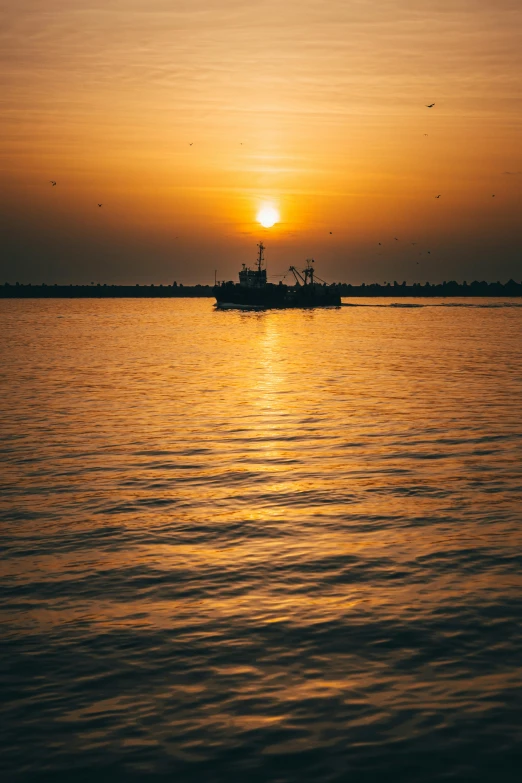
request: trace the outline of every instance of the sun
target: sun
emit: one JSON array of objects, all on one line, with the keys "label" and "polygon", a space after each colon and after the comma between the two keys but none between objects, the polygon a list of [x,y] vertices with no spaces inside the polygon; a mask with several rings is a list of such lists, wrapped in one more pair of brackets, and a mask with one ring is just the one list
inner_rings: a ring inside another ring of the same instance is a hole
[{"label": "sun", "polygon": [[257,216],[257,220],[264,228],[269,228],[279,221],[279,214],[277,210],[273,207],[267,206],[269,207],[264,207],[258,212]]}]

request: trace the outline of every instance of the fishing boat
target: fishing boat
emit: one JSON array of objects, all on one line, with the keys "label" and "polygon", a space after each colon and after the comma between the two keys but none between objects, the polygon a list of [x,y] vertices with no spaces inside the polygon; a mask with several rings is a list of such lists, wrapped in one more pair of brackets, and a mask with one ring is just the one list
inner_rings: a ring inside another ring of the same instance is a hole
[{"label": "fishing boat", "polygon": [[239,274],[239,284],[232,281],[216,283],[213,290],[216,300],[216,307],[220,309],[247,309],[251,310],[268,309],[332,307],[341,306],[341,298],[336,286],[328,285],[315,274],[314,259],[307,259],[305,268],[300,270],[290,265],[288,272],[293,274],[295,282],[292,286],[281,282],[277,284],[268,282],[266,266],[264,264],[264,246],[261,241],[258,245],[258,254],[255,267],[251,268],[243,264]]}]

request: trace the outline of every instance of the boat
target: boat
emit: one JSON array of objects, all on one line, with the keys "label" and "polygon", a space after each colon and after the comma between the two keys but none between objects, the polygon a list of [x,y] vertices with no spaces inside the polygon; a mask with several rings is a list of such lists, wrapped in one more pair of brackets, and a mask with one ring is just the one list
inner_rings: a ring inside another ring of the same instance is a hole
[{"label": "boat", "polygon": [[264,266],[264,246],[261,241],[257,246],[258,252],[256,264],[253,269],[243,264],[239,274],[239,284],[232,281],[216,283],[213,289],[217,309],[232,309],[253,310],[295,308],[337,307],[341,306],[341,298],[336,286],[328,285],[315,274],[314,259],[307,259],[305,268],[300,271],[291,265],[288,271],[292,273],[295,281],[295,285],[287,285],[282,282],[277,284],[268,282],[266,266]]}]

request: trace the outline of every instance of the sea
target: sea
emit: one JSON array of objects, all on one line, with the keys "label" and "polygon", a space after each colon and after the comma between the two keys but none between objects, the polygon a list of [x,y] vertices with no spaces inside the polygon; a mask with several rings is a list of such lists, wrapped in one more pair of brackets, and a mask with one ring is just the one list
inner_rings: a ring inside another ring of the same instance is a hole
[{"label": "sea", "polygon": [[255,312],[215,311],[212,299],[4,300],[0,302],[0,485],[0,776],[3,781],[228,783],[505,782],[522,780],[522,300],[345,299],[343,308]]}]

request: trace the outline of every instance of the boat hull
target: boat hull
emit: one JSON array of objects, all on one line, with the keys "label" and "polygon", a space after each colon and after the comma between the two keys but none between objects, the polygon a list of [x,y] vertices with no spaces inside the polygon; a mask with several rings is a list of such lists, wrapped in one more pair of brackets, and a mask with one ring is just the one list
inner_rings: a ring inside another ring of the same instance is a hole
[{"label": "boat hull", "polygon": [[334,307],[342,305],[340,295],[334,287],[312,285],[293,287],[282,285],[268,285],[258,288],[250,288],[232,283],[226,283],[213,288],[217,306],[226,309],[235,307],[242,309],[276,309],[299,308]]}]

